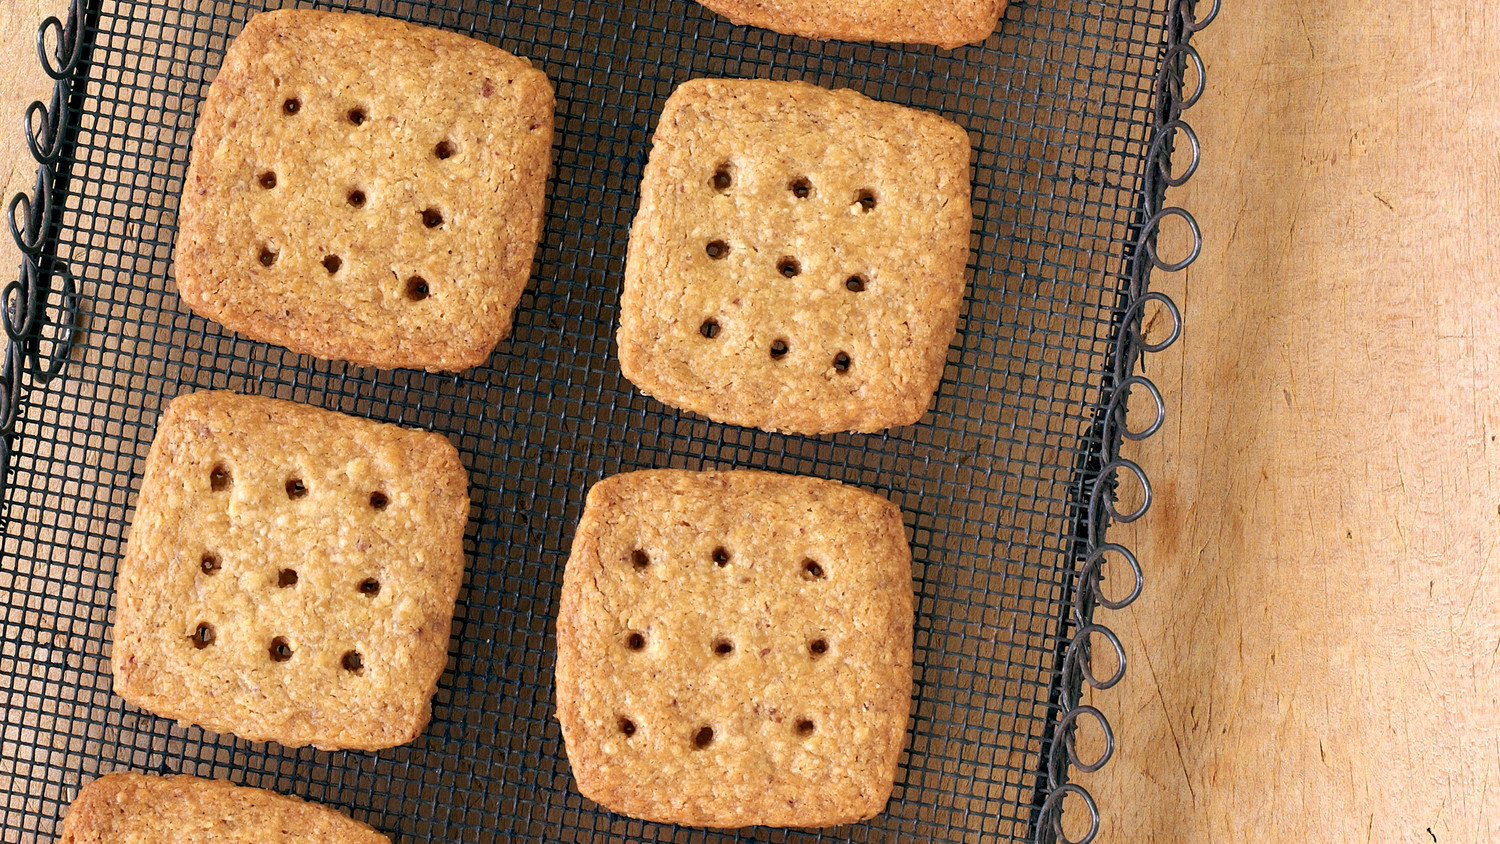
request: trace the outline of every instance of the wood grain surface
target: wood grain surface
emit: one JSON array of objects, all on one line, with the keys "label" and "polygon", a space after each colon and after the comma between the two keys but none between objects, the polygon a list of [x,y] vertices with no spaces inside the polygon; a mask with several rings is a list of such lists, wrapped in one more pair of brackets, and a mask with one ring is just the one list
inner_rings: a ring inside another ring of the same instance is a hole
[{"label": "wood grain surface", "polygon": [[[1204,167],[1172,200],[1193,210],[1207,232],[1204,256],[1189,272],[1156,280],[1184,306],[1184,340],[1148,362],[1172,409],[1162,433],[1131,453],[1155,478],[1156,504],[1142,521],[1112,534],[1140,551],[1149,575],[1145,595],[1129,610],[1099,616],[1125,640],[1130,670],[1121,686],[1091,696],[1115,724],[1120,747],[1106,771],[1081,778],[1100,798],[1104,841],[1500,842],[1500,488],[1500,287],[1494,277],[1500,133],[1500,13],[1488,5],[1438,0],[1408,8],[1347,1],[1227,0],[1219,20],[1195,41],[1209,63],[1209,92],[1189,117],[1204,141]],[[0,133],[6,199],[34,177],[18,127],[23,107],[46,90],[30,41],[36,21],[63,8],[63,0],[0,0]],[[16,254],[3,236],[0,264],[10,278]]]},{"label": "wood grain surface", "polygon": [[1500,447],[1500,284],[1495,281],[1500,120],[1500,12],[1488,4],[1439,0],[1416,4],[1226,0],[1219,20],[1195,41],[1208,63],[1209,90],[1190,116],[1206,150],[1202,171],[1171,200],[1195,211],[1207,235],[1203,258],[1181,277],[1158,276],[1156,284],[1183,303],[1186,331],[1182,342],[1149,363],[1173,410],[1162,433],[1131,453],[1156,478],[1154,508],[1137,524],[1110,534],[1139,550],[1147,571],[1147,592],[1131,609],[1100,615],[1126,642],[1130,673],[1123,685],[1091,696],[1118,728],[1117,759],[1099,775],[1081,778],[1098,796],[1106,823],[1100,841],[1500,842]]},{"label": "wood grain surface", "polygon": [[[37,58],[34,38],[38,24],[49,15],[61,16],[68,6],[66,0],[0,0],[0,68],[5,68],[0,73],[0,208],[6,207],[17,192],[32,190],[37,168],[26,147],[23,119],[26,107],[35,100],[47,100],[51,91],[51,81],[43,72]],[[7,227],[0,227],[0,286],[16,278],[21,254],[13,243]]]}]

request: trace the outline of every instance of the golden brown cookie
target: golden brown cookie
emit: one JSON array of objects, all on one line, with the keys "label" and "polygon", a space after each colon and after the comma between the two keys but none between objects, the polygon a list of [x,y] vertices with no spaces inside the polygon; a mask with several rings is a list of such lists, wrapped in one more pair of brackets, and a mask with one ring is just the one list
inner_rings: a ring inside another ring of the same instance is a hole
[{"label": "golden brown cookie", "polygon": [[826,826],[867,818],[882,811],[892,789],[910,707],[913,610],[909,550],[899,509],[880,496],[826,480],[753,471],[707,472],[660,470],[628,473],[603,480],[591,488],[565,571],[557,631],[557,705],[569,760],[581,793],[611,809],[641,819],[701,826]]},{"label": "golden brown cookie", "polygon": [[304,10],[282,10],[255,15],[233,42],[202,106],[182,198],[175,269],[180,296],[193,310],[238,332],[303,353],[373,366],[458,370],[482,364],[511,327],[540,235],[553,129],[554,99],[550,81],[526,61],[478,40],[385,18]]},{"label": "golden brown cookie", "polygon": [[117,610],[112,655],[115,691],[128,701],[153,713],[255,741],[276,741],[289,746],[372,749],[404,744],[419,735],[430,717],[430,701],[446,663],[452,614],[464,567],[462,540],[469,509],[467,475],[447,438],[288,402],[221,392],[199,392],[175,398],[163,415],[149,454],[125,556],[115,581]]},{"label": "golden brown cookie", "polygon": [[985,41],[994,30],[1007,5],[1007,0],[843,0],[698,0],[706,7],[728,18],[736,24],[755,26],[782,33],[818,39],[934,44],[948,49]]},{"label": "golden brown cookie", "polygon": [[388,837],[334,809],[261,789],[236,786],[228,782],[182,775],[153,776],[131,773],[113,773],[98,778],[82,788],[70,806],[62,828],[60,844],[162,844],[167,841],[188,844],[254,844],[304,842],[311,844],[389,844]]},{"label": "golden brown cookie", "polygon": [[877,430],[915,422],[924,414],[939,384],[961,304],[971,224],[968,135],[941,116],[803,83],[756,80],[692,80],[677,88],[664,107],[643,179],[641,204],[630,235],[618,338],[621,372],[649,396],[720,422],[807,434]]}]

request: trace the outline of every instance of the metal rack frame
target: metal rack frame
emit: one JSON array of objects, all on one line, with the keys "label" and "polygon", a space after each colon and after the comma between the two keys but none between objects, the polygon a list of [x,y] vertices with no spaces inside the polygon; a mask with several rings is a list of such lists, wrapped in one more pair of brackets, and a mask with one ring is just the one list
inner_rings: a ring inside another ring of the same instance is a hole
[{"label": "metal rack frame", "polygon": [[[1166,190],[1188,182],[1201,158],[1200,143],[1182,114],[1202,96],[1206,82],[1203,62],[1189,42],[1218,14],[1220,0],[1213,0],[1201,14],[1196,0],[1144,0],[1149,6],[1165,4],[1164,40],[1160,43],[1147,151],[1144,155],[1131,241],[1124,250],[1128,278],[1115,303],[1107,366],[1100,372],[1095,417],[1073,467],[1072,493],[1079,505],[1067,546],[1074,568],[1057,603],[1067,609],[1057,628],[1046,720],[1048,733],[1034,762],[1038,774],[1027,820],[1030,840],[1088,844],[1100,830],[1100,810],[1088,790],[1068,779],[1070,771],[1095,772],[1107,764],[1114,751],[1113,729],[1099,709],[1081,702],[1084,685],[1103,691],[1120,682],[1126,670],[1124,648],[1118,636],[1095,617],[1097,609],[1119,610],[1138,598],[1144,586],[1143,567],[1131,550],[1106,539],[1109,524],[1138,520],[1151,504],[1150,483],[1141,467],[1119,454],[1122,443],[1154,435],[1166,417],[1166,402],[1157,387],[1139,371],[1145,356],[1170,346],[1181,335],[1181,314],[1169,297],[1148,288],[1152,271],[1179,272],[1198,258],[1203,237],[1187,210],[1164,205]],[[80,337],[81,284],[69,260],[58,256],[58,237],[65,224],[65,200],[75,176],[69,156],[79,134],[78,118],[86,107],[88,67],[98,33],[90,25],[103,0],[75,0],[65,20],[47,18],[36,38],[38,57],[54,85],[49,103],[33,102],[24,115],[27,144],[39,167],[34,191],[14,197],[7,207],[12,236],[24,256],[18,278],[3,288],[5,351],[0,371],[0,502],[9,500],[15,448],[27,435],[20,424],[30,395],[47,388],[67,367]],[[1156,253],[1156,242],[1163,223],[1176,216],[1191,229],[1192,249],[1184,259],[1168,263]],[[1085,721],[1093,721],[1105,738],[1097,759],[1081,759],[1072,736]],[[1061,821],[1069,796],[1082,803],[1089,825],[1082,838],[1069,839]],[[1127,404],[1135,391],[1145,392],[1155,413],[1147,425],[1131,428],[1126,421]],[[1092,673],[1090,655],[1100,639],[1113,650],[1117,671],[1102,680]],[[2,806],[7,834],[36,835],[38,829],[17,820],[31,810],[12,801]],[[1142,489],[1138,506],[1127,512],[1117,510],[1115,488],[1123,473]],[[1118,571],[1129,570],[1130,586],[1124,598],[1108,599],[1101,585],[1106,567]],[[1170,316],[1170,326],[1161,339],[1147,341],[1142,321],[1153,307]],[[411,15],[419,3],[389,0],[395,14]],[[1190,156],[1175,176],[1171,161],[1185,143]],[[631,836],[664,835],[630,827]],[[829,55],[849,55],[834,44]],[[10,652],[0,656],[15,661],[24,658]],[[744,31],[716,23],[720,31]],[[6,700],[8,714],[17,705]]]}]

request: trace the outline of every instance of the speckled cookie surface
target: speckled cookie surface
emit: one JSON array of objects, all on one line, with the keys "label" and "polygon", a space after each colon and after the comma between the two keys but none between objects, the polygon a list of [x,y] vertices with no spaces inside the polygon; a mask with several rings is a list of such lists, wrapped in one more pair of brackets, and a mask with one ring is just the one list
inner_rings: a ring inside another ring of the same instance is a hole
[{"label": "speckled cookie surface", "polygon": [[458,370],[482,364],[509,330],[528,277],[541,228],[553,130],[554,97],[547,77],[524,60],[475,39],[379,17],[284,9],[254,16],[231,45],[202,105],[182,197],[175,270],[180,296],[193,310],[247,336],[317,356],[381,367]]},{"label": "speckled cookie surface", "polygon": [[648,396],[721,422],[805,434],[876,430],[916,422],[925,412],[939,385],[962,300],[971,223],[968,134],[939,115],[879,102],[847,90],[831,91],[803,83],[754,80],[694,80],[679,86],[665,105],[643,177],[641,203],[630,235],[618,338],[621,372]]},{"label": "speckled cookie surface", "polygon": [[148,457],[125,556],[116,577],[116,616],[112,655],[114,690],[126,700],[155,714],[253,740],[296,746],[373,749],[409,743],[429,720],[430,701],[446,663],[451,619],[464,565],[462,539],[469,512],[467,475],[447,438],[288,402],[221,392],[199,392],[176,397],[163,414]]},{"label": "speckled cookie surface", "polygon": [[706,7],[739,24],[760,27],[783,33],[819,39],[933,44],[947,48],[982,42],[994,31],[1008,3],[1002,0],[845,0],[698,0]]},{"label": "speckled cookie surface", "polygon": [[898,508],[878,495],[819,479],[748,471],[700,473],[662,470],[628,473],[603,480],[591,488],[565,572],[558,623],[557,710],[572,770],[581,793],[617,812],[643,819],[701,826],[825,826],[868,818],[883,810],[891,791],[907,724],[910,695],[913,617],[910,554]]},{"label": "speckled cookie surface", "polygon": [[228,782],[181,775],[155,776],[119,772],[100,777],[83,788],[70,806],[60,836],[61,844],[160,844],[177,841],[186,844],[254,844],[306,842],[313,844],[390,844],[387,836],[331,808],[265,790],[234,785]]}]

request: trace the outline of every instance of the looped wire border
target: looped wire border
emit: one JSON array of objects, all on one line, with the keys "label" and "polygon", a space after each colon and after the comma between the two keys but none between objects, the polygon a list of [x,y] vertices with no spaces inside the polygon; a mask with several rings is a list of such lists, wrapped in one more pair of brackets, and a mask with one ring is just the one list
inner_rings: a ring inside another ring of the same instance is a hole
[{"label": "looped wire border", "polygon": [[[75,317],[79,304],[76,280],[67,263],[49,252],[46,234],[57,216],[58,172],[69,127],[66,122],[84,52],[84,1],[74,0],[62,19],[51,15],[37,27],[35,42],[39,63],[54,85],[48,102],[34,101],[26,109],[22,118],[27,147],[38,168],[32,194],[16,193],[6,205],[8,229],[22,257],[15,279],[0,287],[0,317],[3,321],[5,350],[0,365],[0,496],[4,493],[17,421],[24,403],[23,374],[37,385],[43,385],[60,373],[68,358],[77,330]],[[63,315],[49,354],[42,355],[42,326],[50,300]]]},{"label": "looped wire border", "polygon": [[[1144,440],[1155,434],[1164,423],[1166,415],[1165,400],[1154,382],[1144,376],[1133,375],[1123,381],[1114,392],[1105,414],[1104,440],[1108,438],[1117,431],[1124,439],[1134,441]],[[1130,392],[1133,387],[1140,387],[1151,397],[1153,404],[1153,417],[1151,422],[1141,430],[1133,430],[1127,425],[1125,412]]]},{"label": "looped wire border", "polygon": [[[1162,206],[1167,188],[1186,184],[1198,170],[1202,154],[1199,138],[1181,114],[1198,102],[1208,86],[1204,62],[1188,41],[1218,16],[1222,0],[1171,0],[1168,11],[1170,19],[1155,90],[1155,121],[1144,167],[1139,230],[1129,265],[1129,285],[1119,309],[1106,405],[1101,428],[1102,447],[1098,469],[1088,490],[1085,539],[1073,588],[1073,633],[1061,660],[1061,710],[1046,751],[1047,793],[1033,817],[1036,844],[1090,844],[1100,832],[1102,815],[1089,790],[1067,779],[1069,769],[1089,773],[1102,769],[1114,755],[1116,734],[1101,710],[1081,702],[1084,684],[1101,691],[1120,683],[1127,671],[1123,645],[1114,631],[1094,621],[1095,608],[1124,609],[1139,597],[1145,584],[1142,566],[1131,548],[1105,540],[1111,522],[1130,522],[1144,515],[1151,503],[1151,485],[1143,468],[1118,454],[1123,441],[1145,439],[1160,430],[1167,413],[1165,400],[1153,381],[1135,372],[1143,356],[1170,347],[1182,333],[1182,313],[1169,296],[1148,289],[1152,269],[1177,273],[1192,264],[1201,254],[1204,239],[1195,218],[1184,208]],[[1187,226],[1192,243],[1185,258],[1168,262],[1156,252],[1160,229],[1169,217],[1177,217]],[[1104,749],[1096,760],[1086,762],[1080,758],[1073,739],[1081,718],[1093,719],[1104,737]],[[1124,598],[1108,599],[1101,587],[1109,554],[1120,558],[1128,568],[1132,586]],[[1092,673],[1090,639],[1101,636],[1114,650],[1118,666],[1112,676],[1101,680]],[[1149,425],[1133,431],[1125,421],[1131,389],[1143,390],[1150,398],[1154,415]],[[1133,474],[1142,488],[1141,502],[1129,513],[1119,513],[1114,499],[1119,472]],[[1088,815],[1088,829],[1079,839],[1070,838],[1061,823],[1068,794],[1080,799]],[[1172,150],[1185,137],[1189,160],[1179,176],[1172,175]],[[1151,304],[1171,322],[1162,337],[1145,313]],[[1185,91],[1191,68],[1193,89]]]},{"label": "looped wire border", "polygon": [[[1144,589],[1144,575],[1137,557],[1128,547],[1115,543],[1106,543],[1094,549],[1089,555],[1079,575],[1080,583],[1089,584],[1091,589],[1075,589],[1074,606],[1076,617],[1084,617],[1086,613],[1084,600],[1087,595],[1096,608],[1100,606],[1113,610],[1123,609],[1135,601]],[[1120,554],[1132,571],[1132,588],[1124,599],[1112,600],[1105,595],[1100,584],[1102,577],[1096,569],[1105,563],[1105,555],[1112,552]]]},{"label": "looped wire border", "polygon": [[1066,757],[1072,767],[1082,772],[1093,772],[1102,769],[1113,755],[1115,746],[1113,732],[1101,711],[1092,706],[1084,705],[1072,708],[1062,721],[1071,727],[1086,714],[1099,724],[1103,734],[1105,745],[1098,758],[1092,762],[1085,763],[1079,758],[1076,748],[1071,740],[1054,744],[1048,770],[1049,780],[1054,787],[1062,785],[1060,779],[1062,770],[1060,750],[1066,750]]},{"label": "looped wire border", "polygon": [[[1065,782],[1052,790],[1041,807],[1039,814],[1042,818],[1050,817],[1054,819],[1052,827],[1047,830],[1055,833],[1055,840],[1061,844],[1090,844],[1098,834],[1101,824],[1100,811],[1096,802],[1088,791],[1075,783]],[[1081,839],[1070,839],[1060,825],[1064,798],[1070,793],[1075,794],[1082,800],[1089,814],[1090,825],[1086,834]]]}]

